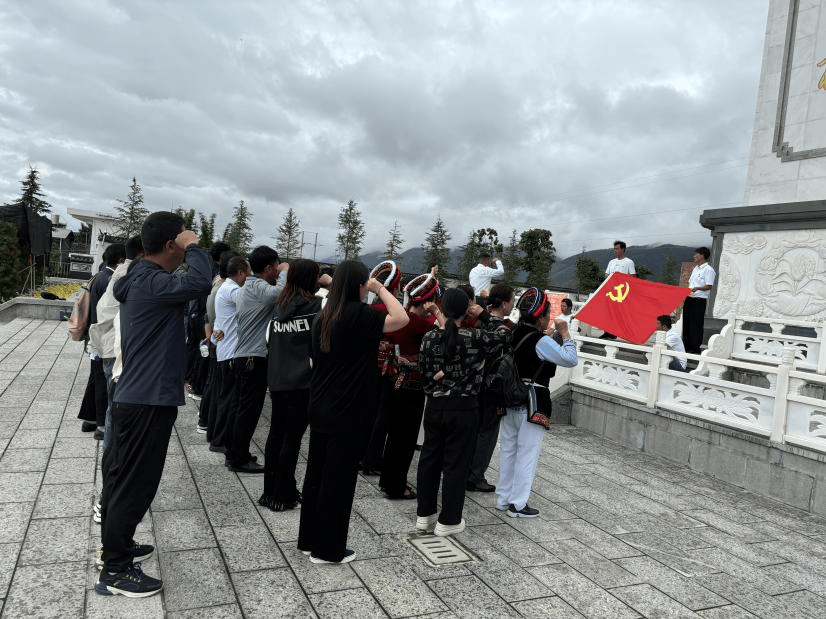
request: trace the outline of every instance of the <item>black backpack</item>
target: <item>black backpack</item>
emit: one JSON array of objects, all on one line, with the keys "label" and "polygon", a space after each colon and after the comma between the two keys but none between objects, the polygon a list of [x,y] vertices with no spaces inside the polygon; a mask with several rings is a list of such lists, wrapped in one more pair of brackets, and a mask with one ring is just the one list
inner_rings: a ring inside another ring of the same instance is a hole
[{"label": "black backpack", "polygon": [[528,385],[520,378],[514,357],[516,350],[533,334],[529,333],[523,337],[517,345],[509,352],[503,351],[498,358],[493,361],[485,378],[485,396],[487,400],[493,403],[498,407],[513,407],[523,405],[527,402],[529,391]]}]

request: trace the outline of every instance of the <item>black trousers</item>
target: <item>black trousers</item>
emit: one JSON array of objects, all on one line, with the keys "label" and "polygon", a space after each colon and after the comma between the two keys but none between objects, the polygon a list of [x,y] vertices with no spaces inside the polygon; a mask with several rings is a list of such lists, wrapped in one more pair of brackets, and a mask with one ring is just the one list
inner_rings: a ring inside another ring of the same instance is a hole
[{"label": "black trousers", "polygon": [[424,410],[424,391],[409,389],[394,389],[394,380],[383,378],[379,410],[385,412],[387,419],[387,440],[384,451],[382,472],[379,485],[392,497],[403,495],[407,485],[407,474],[415,452],[416,442]]},{"label": "black trousers", "polygon": [[442,508],[438,521],[446,525],[458,524],[461,520],[465,496],[465,487],[469,468],[474,449],[479,420],[477,398],[428,398],[424,416],[425,439],[420,456],[417,479],[418,504],[417,516],[429,516],[436,513],[439,484],[442,478]]},{"label": "black trousers", "polygon": [[497,413],[497,407],[493,404],[488,402],[482,397],[480,401],[480,425],[476,440],[474,454],[471,461],[468,478],[468,482],[476,484],[486,481],[485,474],[489,465],[498,437],[501,418]]},{"label": "black trousers", "polygon": [[214,351],[210,350],[210,356],[204,361],[207,361],[207,373],[201,400],[199,404],[199,425],[207,427],[207,440],[210,441],[214,432],[215,417],[217,410],[217,393],[220,382],[217,361]]},{"label": "black trousers", "polygon": [[295,472],[302,439],[308,425],[309,388],[286,391],[270,391],[272,403],[271,423],[265,449],[264,496],[271,497],[277,502],[290,502],[298,499]]},{"label": "black trousers", "polygon": [[324,434],[311,429],[307,469],[304,481],[298,543],[298,548],[303,551],[310,551],[314,556],[330,561],[340,561],[344,556],[351,512],[357,479],[359,451],[354,445],[363,445],[362,429],[355,428],[338,434]]},{"label": "black trousers", "polygon": [[227,462],[233,466],[242,466],[250,462],[252,458],[249,448],[251,440],[259,420],[267,392],[267,369],[268,363],[266,357],[243,357],[233,359],[233,367],[235,375],[238,404],[231,419],[232,430],[231,437],[227,446]]},{"label": "black trousers", "polygon": [[682,319],[683,321],[682,332],[682,336],[684,347],[687,353],[700,354],[700,349],[703,340],[704,318],[707,304],[707,300],[702,298],[687,297],[684,302]]},{"label": "black trousers", "polygon": [[371,402],[373,407],[372,414],[373,423],[368,431],[370,432],[366,448],[361,460],[363,471],[381,471],[384,465],[383,456],[385,450],[388,433],[390,411],[381,405],[382,393],[390,379],[382,375],[380,379],[380,387],[375,400]]},{"label": "black trousers", "polygon": [[112,411],[112,442],[108,451],[110,455],[103,491],[102,510],[102,536],[104,568],[111,572],[120,572],[132,564],[132,542],[136,528],[150,506],[160,483],[172,428],[177,416],[177,406],[153,406],[114,403]]},{"label": "black trousers", "polygon": [[215,420],[212,437],[210,441],[211,445],[218,447],[223,446],[228,447],[232,434],[232,421],[238,405],[238,395],[235,375],[233,371],[233,361],[232,359],[217,362],[219,382],[217,389],[217,406],[215,416]]},{"label": "black trousers", "polygon": [[105,420],[106,410],[108,406],[107,383],[103,368],[103,363],[102,359],[90,360],[90,373],[78,418],[85,421],[94,422],[102,429],[105,425]]}]

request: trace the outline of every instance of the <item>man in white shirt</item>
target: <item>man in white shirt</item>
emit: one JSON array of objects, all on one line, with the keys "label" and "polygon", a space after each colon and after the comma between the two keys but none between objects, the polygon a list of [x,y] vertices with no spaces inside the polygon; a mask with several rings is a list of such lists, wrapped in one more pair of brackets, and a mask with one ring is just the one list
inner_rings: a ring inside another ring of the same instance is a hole
[{"label": "man in white shirt", "polygon": [[565,298],[560,302],[561,313],[554,318],[564,320],[570,327],[570,322],[573,316],[572,313],[573,303],[570,298]]},{"label": "man in white shirt", "polygon": [[469,284],[474,288],[474,293],[477,297],[481,295],[482,290],[490,290],[493,279],[502,277],[505,273],[501,261],[497,259],[493,260],[495,268],[490,267],[491,257],[488,253],[482,253],[480,257],[480,263],[472,269],[469,274]]},{"label": "man in white shirt", "polygon": [[605,276],[608,277],[614,272],[618,272],[634,276],[636,276],[635,266],[633,261],[625,256],[626,243],[617,239],[614,244],[615,258],[609,262],[605,272]]},{"label": "man in white shirt", "polygon": [[[658,325],[656,330],[666,332],[666,344],[669,349],[678,352],[685,352],[683,343],[680,337],[672,328],[672,318],[668,315],[662,315],[657,318]],[[669,363],[668,369],[682,371],[686,371],[687,359],[674,356]]]},{"label": "man in white shirt", "polygon": [[690,296],[686,298],[683,307],[683,322],[682,337],[687,353],[700,354],[700,349],[703,339],[704,317],[709,293],[715,281],[716,274],[714,270],[707,262],[711,251],[706,247],[699,247],[694,250],[693,259],[695,266],[689,279]]},{"label": "man in white shirt", "polygon": [[215,427],[210,443],[209,450],[225,454],[231,435],[231,421],[238,404],[238,396],[232,362],[238,344],[236,299],[250,272],[249,264],[243,257],[235,255],[229,259],[226,271],[228,275],[216,294],[215,303],[216,318],[213,327],[213,338],[216,343],[217,366],[220,379]]}]

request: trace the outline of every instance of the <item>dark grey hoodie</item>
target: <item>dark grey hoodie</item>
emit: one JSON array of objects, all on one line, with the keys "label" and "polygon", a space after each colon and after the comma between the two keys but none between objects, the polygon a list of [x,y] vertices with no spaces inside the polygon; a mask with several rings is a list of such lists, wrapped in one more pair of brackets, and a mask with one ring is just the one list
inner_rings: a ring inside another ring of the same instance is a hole
[{"label": "dark grey hoodie", "polygon": [[318,297],[307,299],[297,293],[284,305],[276,304],[273,318],[268,329],[268,384],[271,391],[286,391],[302,389],[309,389],[311,373],[310,359],[312,323],[321,308],[322,299]]}]

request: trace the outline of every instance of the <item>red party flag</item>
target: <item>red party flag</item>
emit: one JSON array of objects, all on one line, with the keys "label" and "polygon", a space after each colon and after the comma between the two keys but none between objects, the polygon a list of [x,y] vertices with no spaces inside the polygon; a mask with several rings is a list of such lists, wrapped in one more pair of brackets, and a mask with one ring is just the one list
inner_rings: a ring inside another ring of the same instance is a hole
[{"label": "red party flag", "polygon": [[576,319],[584,323],[594,326],[635,344],[643,344],[656,329],[658,316],[671,313],[690,293],[690,288],[670,285],[638,279],[615,271],[600,287],[576,315]]}]

